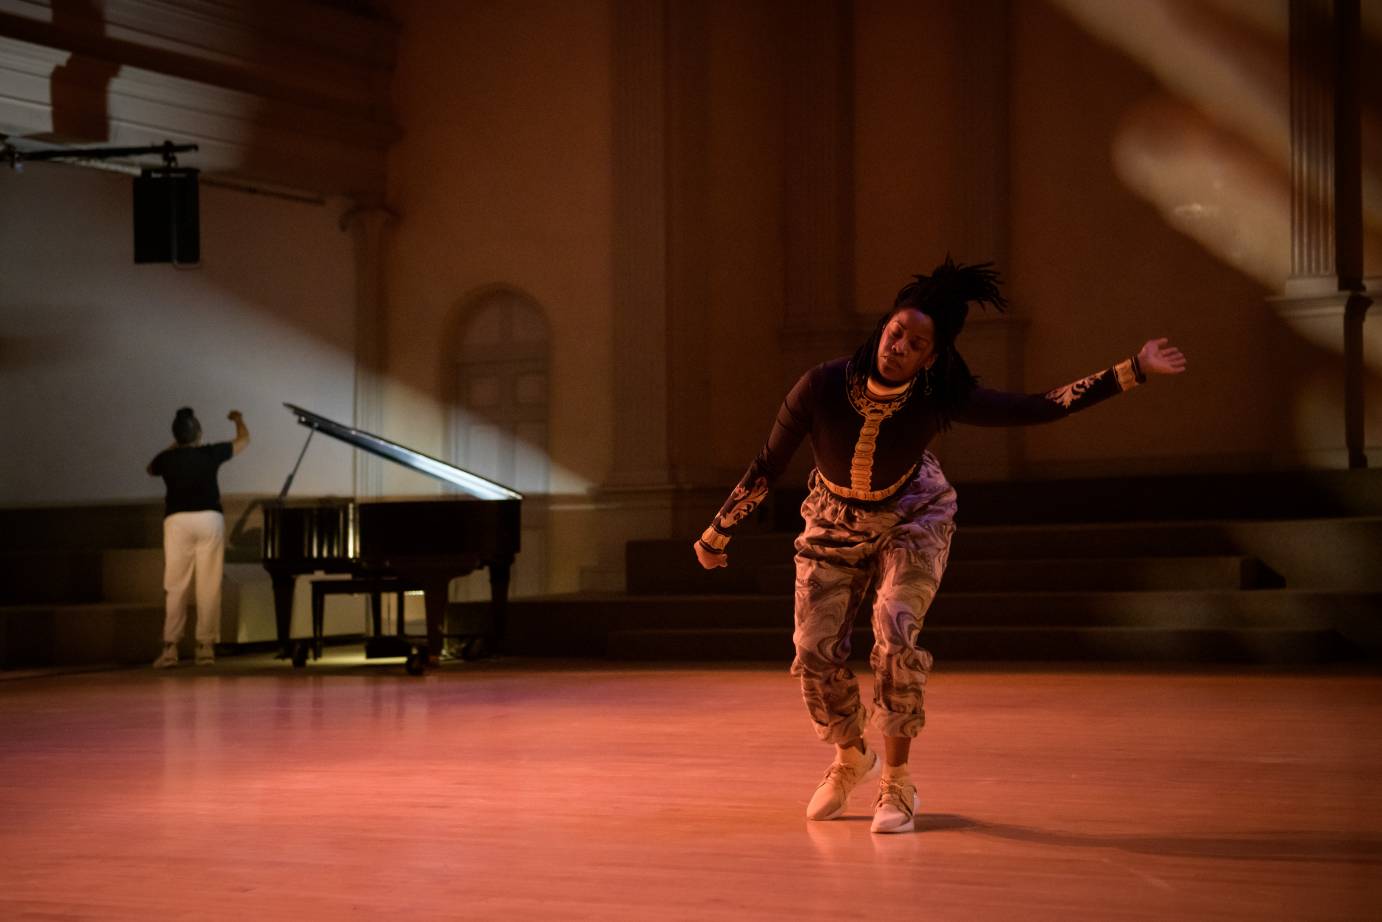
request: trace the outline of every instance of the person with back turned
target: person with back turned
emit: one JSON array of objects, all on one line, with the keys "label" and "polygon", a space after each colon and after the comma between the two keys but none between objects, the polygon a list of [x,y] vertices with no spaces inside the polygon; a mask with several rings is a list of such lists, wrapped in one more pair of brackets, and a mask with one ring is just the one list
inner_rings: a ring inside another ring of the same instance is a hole
[{"label": "person with back turned", "polygon": [[237,427],[233,441],[202,445],[202,429],[191,408],[179,408],[172,425],[175,443],[157,455],[147,466],[148,475],[162,477],[166,487],[164,537],[166,609],[162,653],[153,663],[156,669],[178,665],[178,644],[186,624],[188,593],[195,577],[197,613],[196,664],[214,664],[214,649],[219,637],[224,546],[224,521],[217,478],[219,466],[245,449],[251,437],[239,410],[232,410],[227,416]]}]

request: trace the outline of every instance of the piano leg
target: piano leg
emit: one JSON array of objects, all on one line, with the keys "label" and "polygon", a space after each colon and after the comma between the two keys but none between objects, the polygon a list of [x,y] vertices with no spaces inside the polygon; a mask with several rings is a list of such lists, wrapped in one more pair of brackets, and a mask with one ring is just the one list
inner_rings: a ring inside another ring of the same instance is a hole
[{"label": "piano leg", "polygon": [[446,577],[428,578],[422,582],[424,592],[428,643],[427,664],[432,667],[438,664],[443,647],[443,635],[450,580],[450,576]]},{"label": "piano leg", "polygon": [[489,567],[489,572],[491,591],[491,628],[487,643],[491,655],[498,655],[502,653],[506,635],[507,600],[510,578],[511,560],[492,563]]},{"label": "piano leg", "polygon": [[290,635],[295,584],[295,577],[291,575],[272,575],[272,582],[277,634],[280,650],[278,658],[288,658],[292,655]]}]

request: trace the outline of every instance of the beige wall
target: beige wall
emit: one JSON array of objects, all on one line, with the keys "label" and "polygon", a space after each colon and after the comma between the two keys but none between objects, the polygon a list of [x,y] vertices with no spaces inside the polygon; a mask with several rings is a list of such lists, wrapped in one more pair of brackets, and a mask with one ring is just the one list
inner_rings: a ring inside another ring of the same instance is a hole
[{"label": "beige wall", "polygon": [[709,327],[704,391],[710,406],[708,439],[702,444],[702,456],[681,460],[683,467],[716,470],[737,479],[766,436],[782,395],[783,376],[800,370],[784,369],[776,345],[783,317],[785,254],[781,217],[784,199],[783,149],[792,140],[784,136],[783,81],[790,79],[791,67],[781,48],[780,6],[774,3],[747,4],[724,1],[708,4],[708,84],[704,230],[704,321]]},{"label": "beige wall", "polygon": [[[1028,387],[1044,390],[1134,350],[1146,336],[1170,335],[1190,356],[1191,370],[1180,380],[1164,381],[1077,421],[1030,431],[1025,448],[1033,474],[1183,471],[1341,463],[1343,378],[1340,334],[1307,338],[1280,321],[1265,299],[1281,292],[1289,266],[1289,174],[1281,158],[1289,147],[1284,34],[1258,30],[1236,20],[1170,17],[1165,28],[1184,28],[1186,34],[1141,42],[1159,20],[1119,22],[1100,4],[1068,0],[1055,4],[1028,1],[1012,4],[1012,295],[1031,321],[1025,350]],[[1369,326],[1369,432],[1372,445],[1382,441],[1382,343],[1375,320]],[[1284,23],[1284,4],[1275,4],[1273,20]]]},{"label": "beige wall", "polygon": [[1014,3],[1012,163],[1012,290],[1019,309],[1031,319],[1026,347],[1028,388],[1042,391],[1130,355],[1149,336],[1171,336],[1190,356],[1192,370],[1180,380],[1163,381],[1076,420],[1030,431],[1026,443],[1032,469],[1042,473],[1117,472],[1120,468],[1193,469],[1203,466],[1252,464],[1265,456],[1281,427],[1265,356],[1270,319],[1263,300],[1271,290],[1229,267],[1168,225],[1118,178],[1113,161],[1114,141],[1128,112],[1159,89],[1151,76],[1044,3]]},{"label": "beige wall", "polygon": [[[390,437],[445,458],[453,359],[462,305],[477,291],[500,284],[523,292],[545,310],[551,339],[550,433],[551,491],[584,502],[585,491],[605,478],[611,461],[612,383],[618,360],[611,353],[610,11],[605,3],[552,2],[447,4],[407,1],[396,6],[401,29],[394,98],[403,138],[390,152],[388,201],[398,215],[387,234],[387,332],[385,428]],[[586,545],[591,524],[580,508],[552,513],[549,539],[558,550]],[[578,554],[549,553],[548,586],[574,589],[583,561]],[[431,493],[437,484],[397,470],[385,471],[385,493]]]},{"label": "beige wall", "polygon": [[[1064,423],[1015,433],[955,432],[940,444],[947,466],[966,479],[1252,468],[1314,460],[1339,412],[1331,382],[1342,374],[1336,352],[1288,331],[1266,304],[1283,282],[1253,268],[1281,261],[1283,219],[1275,197],[1259,197],[1268,221],[1249,211],[1231,214],[1266,255],[1246,261],[1201,237],[1183,219],[1203,202],[1181,185],[1170,198],[1143,182],[1136,164],[1195,139],[1193,119],[1159,123],[1148,103],[1196,87],[1199,117],[1234,107],[1232,96],[1218,99],[1213,53],[1179,61],[1176,81],[1070,11],[1081,3],[874,0],[853,5],[849,157],[852,318],[874,316],[907,277],[952,253],[961,260],[1000,259],[1013,305],[1012,319],[993,322],[977,314],[961,345],[987,384],[1045,391],[1128,356],[1148,337],[1166,334],[1189,353],[1192,371]],[[552,492],[577,497],[610,475],[620,357],[612,352],[612,67],[618,7],[605,2],[440,5],[403,2],[395,97],[404,136],[391,153],[389,202],[398,211],[388,242],[388,433],[423,450],[445,450],[447,357],[458,307],[469,293],[499,283],[525,292],[548,310],[553,337]],[[788,98],[802,69],[792,58],[792,17],[820,14],[819,5],[669,2],[667,165],[668,301],[668,349],[702,357],[704,406],[673,405],[671,477],[683,486],[727,487],[761,444],[786,385],[805,369],[786,356],[787,241],[796,137]],[[602,514],[577,502],[554,527],[552,588],[569,588]],[[435,489],[391,472],[386,492]],[[1280,85],[1257,95],[1265,113],[1285,103]],[[857,337],[836,320],[834,352],[848,351]],[[1229,171],[1228,182],[1262,179]],[[1230,189],[1247,200],[1255,186]]]},{"label": "beige wall", "polygon": [[[149,458],[171,442],[170,423],[179,405],[195,408],[209,440],[230,439],[235,429],[224,417],[230,408],[241,409],[253,434],[252,448],[223,469],[220,481],[224,493],[276,493],[291,468],[305,434],[281,404],[286,400],[349,421],[354,373],[352,316],[353,272],[350,239],[336,226],[341,207],[290,201],[203,185],[200,196],[202,266],[182,271],[165,264],[134,265],[132,258],[131,178],[125,174],[32,163],[22,172],[0,169],[0,394],[0,442],[0,505],[94,502],[163,497],[162,484],[143,472]],[[349,493],[352,461],[348,449],[316,441],[295,482],[296,493]]]},{"label": "beige wall", "polygon": [[939,0],[931,3],[875,2],[857,4],[855,15],[855,205],[856,305],[859,312],[874,316],[891,306],[895,294],[914,273],[927,272],[951,251],[957,260],[972,262],[995,258],[992,252],[964,252],[957,238],[963,219],[963,191],[955,178],[963,174],[966,151],[957,142],[965,117],[981,118],[985,114],[960,112],[961,70],[967,65],[955,49],[964,3]]},{"label": "beige wall", "polygon": [[[1012,322],[973,321],[961,344],[986,382],[1038,390],[1062,383],[1130,354],[1147,335],[1170,335],[1191,355],[1192,371],[1074,420],[1012,436],[954,434],[943,444],[947,465],[962,478],[1264,467],[1327,445],[1340,400],[1338,350],[1285,328],[1265,302],[1282,284],[1280,196],[1250,194],[1281,175],[1278,154],[1255,173],[1203,154],[1232,98],[1217,98],[1212,53],[1161,66],[1078,13],[1082,0],[873,1],[849,7],[846,249],[851,265],[842,313],[821,327],[829,349],[842,354],[859,335],[846,327],[884,307],[903,280],[951,253],[963,260],[1000,258],[1014,308]],[[507,285],[544,307],[551,336],[551,588],[574,588],[604,514],[590,491],[609,482],[623,362],[615,352],[613,71],[620,9],[614,0],[440,3],[400,0],[393,96],[401,138],[389,151],[384,269],[384,435],[445,457],[460,309],[475,292]],[[126,250],[128,182],[124,177],[34,166],[25,174],[0,173],[0,306],[6,311],[1,372],[19,396],[0,411],[37,451],[5,456],[4,502],[124,498],[155,494],[136,472],[176,404],[238,403],[256,426],[256,452],[226,472],[230,491],[275,491],[298,437],[278,401],[291,398],[338,418],[351,418],[356,317],[352,239],[336,225],[341,209],[203,189],[204,267],[195,274],[129,264]],[[801,214],[802,189],[790,187],[802,141],[791,94],[801,87],[793,28],[805,14],[831,22],[830,4],[670,0],[667,113],[668,299],[666,352],[699,362],[701,405],[687,406],[685,380],[671,389],[674,486],[725,489],[761,444],[786,385],[804,369],[784,326],[791,287],[788,216]],[[76,424],[112,450],[105,466],[51,475],[63,445],[43,406],[80,407]],[[349,492],[350,451],[314,448],[298,489]],[[1191,219],[1213,213],[1222,227],[1249,227],[1258,257],[1246,259]],[[438,484],[387,466],[385,493],[436,493]],[[1221,166],[1227,199],[1197,198],[1195,182]],[[115,424],[167,403],[133,436]],[[1267,114],[1283,105],[1281,86],[1253,97]],[[1267,115],[1253,143],[1279,152]],[[177,355],[187,339],[209,360],[190,366]],[[1376,430],[1382,391],[1370,377],[1370,420]],[[1382,360],[1376,319],[1368,324],[1370,356]],[[1257,210],[1214,210],[1224,201],[1251,202]],[[95,381],[100,401],[81,397]]]},{"label": "beige wall", "polygon": [[551,453],[556,493],[579,490],[602,479],[609,464],[610,400],[610,114],[608,9],[602,3],[554,3],[473,3],[444,7],[428,2],[400,3],[401,49],[395,80],[395,99],[404,137],[391,152],[389,204],[398,212],[387,243],[388,371],[393,386],[386,415],[393,437],[425,451],[443,453],[450,343],[457,312],[470,293],[500,283],[525,292],[545,309],[550,326],[553,369]]}]

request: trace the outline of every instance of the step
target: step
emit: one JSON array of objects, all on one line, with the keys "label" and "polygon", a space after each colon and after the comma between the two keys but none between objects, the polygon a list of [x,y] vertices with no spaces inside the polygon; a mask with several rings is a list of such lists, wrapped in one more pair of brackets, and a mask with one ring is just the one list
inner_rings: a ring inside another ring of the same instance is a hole
[{"label": "step", "polygon": [[163,551],[157,548],[109,549],[100,551],[60,550],[21,552],[0,552],[0,605],[42,605],[87,604],[99,602],[157,604],[163,597]]},{"label": "step", "polygon": [[[110,548],[161,549],[164,511],[162,499],[112,503],[0,508],[0,552],[67,551],[96,551]],[[258,558],[262,517],[259,507],[265,497],[223,494],[227,540],[227,559],[241,562]],[[155,491],[161,494],[162,485],[151,480]]]},{"label": "step", "polygon": [[[1024,592],[1047,591],[1226,590],[1279,587],[1282,580],[1253,557],[1224,555],[1207,557],[1020,560],[996,561],[953,561],[947,567],[942,586],[947,593],[979,591]],[[795,565],[787,564],[758,569],[757,591],[772,594],[791,594],[795,588]]]},{"label": "step", "polygon": [[11,551],[0,553],[0,605],[80,603],[90,603],[102,600],[102,554],[98,551]]},{"label": "step", "polygon": [[[1152,629],[1176,632],[1228,632],[1262,630],[1338,632],[1363,651],[1382,653],[1382,593],[1281,590],[1241,591],[1046,593],[941,593],[926,616],[926,637],[936,630],[1029,630],[1043,633],[1075,629]],[[605,594],[512,600],[508,609],[509,645],[512,652],[534,655],[604,656],[608,650],[608,638],[621,631],[791,630],[794,604],[790,598],[758,595],[630,596]],[[474,615],[483,618],[483,603],[465,603],[457,607],[477,606]]]},{"label": "step", "polygon": [[[950,564],[980,560],[1105,559],[1122,558],[1254,557],[1289,586],[1297,588],[1382,590],[1382,516],[1336,519],[992,526],[957,529],[951,549]],[[699,566],[686,539],[632,541],[626,548],[627,590],[631,593],[729,593],[758,591],[757,567],[780,566],[792,562],[794,536],[785,532],[738,536],[729,544],[729,566],[708,571]]]},{"label": "step", "polygon": [[[1382,470],[1374,469],[1238,472],[965,483],[956,484],[959,523],[964,526],[1028,523],[1129,521],[1133,520],[1270,519],[1369,516],[1382,516]],[[776,531],[800,530],[799,506],[806,493],[803,488],[774,490],[769,502]]]},{"label": "step", "polygon": [[77,605],[0,606],[0,669],[77,665],[149,663],[157,655],[161,645],[164,611],[161,605],[96,603]]},{"label": "step", "polygon": [[[1312,664],[1358,659],[1358,650],[1337,632],[1326,628],[1183,629],[1152,627],[1051,628],[1013,628],[928,628],[921,641],[943,669],[947,662],[974,661],[1105,661],[1110,662]],[[681,661],[762,661],[791,662],[794,652],[790,629],[747,628],[712,631],[660,629],[615,631],[608,638],[608,658],[622,660]],[[853,660],[866,660],[873,641],[871,631],[859,628],[851,637]]]}]

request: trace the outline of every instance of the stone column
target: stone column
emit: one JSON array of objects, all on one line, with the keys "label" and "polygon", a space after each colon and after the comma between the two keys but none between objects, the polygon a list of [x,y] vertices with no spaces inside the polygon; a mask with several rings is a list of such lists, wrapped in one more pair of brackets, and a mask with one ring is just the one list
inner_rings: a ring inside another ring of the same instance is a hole
[{"label": "stone column", "polygon": [[1359,81],[1359,0],[1290,0],[1290,105],[1292,206],[1291,225],[1291,273],[1282,296],[1270,299],[1273,308],[1294,334],[1343,354],[1344,416],[1338,446],[1306,446],[1307,452],[1328,462],[1341,448],[1349,468],[1367,467],[1364,446],[1362,323],[1370,300],[1364,293],[1362,274],[1362,225]]},{"label": "stone column", "polygon": [[[353,234],[356,272],[355,317],[355,383],[353,427],[380,434],[383,429],[384,394],[383,390],[387,343],[384,246],[387,225],[396,215],[382,205],[360,205],[347,211],[341,218],[341,227]],[[380,496],[383,491],[383,459],[358,450],[353,453],[353,489],[357,497]]]},{"label": "stone column", "polygon": [[670,324],[669,237],[670,129],[669,82],[672,0],[615,0],[613,5],[612,94],[613,237],[612,241],[614,450],[609,476],[591,496],[591,510],[600,520],[594,563],[581,568],[581,589],[615,591],[624,587],[624,550],[627,540],[671,535],[672,460],[669,433]]}]

